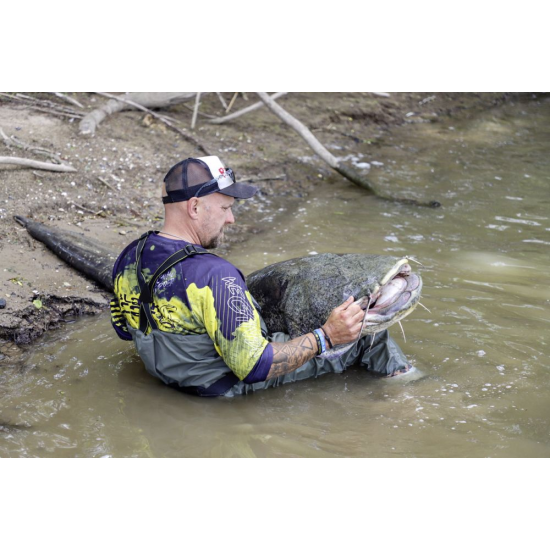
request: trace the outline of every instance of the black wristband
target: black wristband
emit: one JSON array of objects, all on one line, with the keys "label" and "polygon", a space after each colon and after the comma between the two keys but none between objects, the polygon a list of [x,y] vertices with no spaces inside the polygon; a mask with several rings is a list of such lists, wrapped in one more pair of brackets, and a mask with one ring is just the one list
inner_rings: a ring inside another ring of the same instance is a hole
[{"label": "black wristband", "polygon": [[330,339],[326,330],[322,329],[326,340],[328,343],[331,349],[334,347]]}]

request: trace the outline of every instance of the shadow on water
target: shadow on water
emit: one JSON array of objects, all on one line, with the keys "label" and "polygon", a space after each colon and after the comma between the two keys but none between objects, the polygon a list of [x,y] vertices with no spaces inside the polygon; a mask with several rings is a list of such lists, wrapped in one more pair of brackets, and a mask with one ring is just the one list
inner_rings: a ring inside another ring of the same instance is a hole
[{"label": "shadow on water", "polygon": [[407,341],[394,328],[391,333],[424,376],[399,380],[375,379],[357,369],[231,400],[203,400],[174,392],[147,375],[130,344],[118,340],[111,329],[108,315],[81,321],[45,338],[23,354],[24,369],[0,367],[0,456],[475,456],[550,456],[550,395],[548,339],[550,324],[550,275],[547,268],[550,249],[550,102],[546,99],[522,105],[508,105],[461,124],[443,121],[395,130],[378,146],[362,144],[364,157],[375,162],[370,175],[374,182],[406,197],[439,197],[444,207],[436,211],[380,201],[343,182],[323,185],[291,215],[269,220],[269,230],[254,236],[239,250],[233,250],[229,259],[247,273],[271,263],[298,256],[326,252],[360,252],[410,256],[421,261],[424,284],[423,302],[430,312],[418,308],[404,323]]}]

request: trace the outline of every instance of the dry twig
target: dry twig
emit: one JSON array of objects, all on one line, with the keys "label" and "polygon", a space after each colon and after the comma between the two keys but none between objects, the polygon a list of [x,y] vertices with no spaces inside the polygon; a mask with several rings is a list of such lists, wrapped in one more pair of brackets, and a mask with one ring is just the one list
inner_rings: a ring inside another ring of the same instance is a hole
[{"label": "dry twig", "polygon": [[98,176],[97,179],[104,185],[110,189],[114,192],[118,193],[118,190],[112,186],[103,178]]},{"label": "dry twig", "polygon": [[83,113],[57,103],[29,96],[21,93],[11,94],[0,92],[0,96],[5,97],[11,100],[21,102],[34,109],[51,114],[73,118],[83,118]]},{"label": "dry twig", "polygon": [[44,148],[31,145],[26,143],[20,139],[14,136],[7,136],[0,126],[0,136],[8,148],[15,147],[40,155],[44,156],[51,159],[57,163],[62,165],[62,162],[58,154]]},{"label": "dry twig", "polygon": [[78,208],[80,210],[85,211],[94,215],[98,215],[101,211],[97,212],[88,208],[78,204],[74,202],[69,200],[68,203],[73,206]]},{"label": "dry twig", "polygon": [[285,180],[286,176],[283,174],[278,176],[268,177],[256,176],[248,177],[244,176],[241,178],[239,178],[239,181],[244,183],[245,182],[249,182],[251,183],[263,181],[268,181]]},{"label": "dry twig", "polygon": [[69,103],[82,109],[84,109],[84,106],[79,102],[75,99],[62,93],[58,92],[53,92],[54,95],[64,100]]},{"label": "dry twig", "polygon": [[231,109],[237,97],[239,92],[235,92],[227,108],[226,109],[226,113],[228,113]]},{"label": "dry twig", "polygon": [[196,94],[195,103],[192,120],[191,123],[191,129],[194,129],[196,124],[197,117],[200,104],[200,100],[201,92],[197,92]]},{"label": "dry twig", "polygon": [[228,106],[225,100],[220,92],[216,92],[217,95],[224,109],[227,109]]},{"label": "dry twig", "polygon": [[[222,117],[212,119],[207,122],[210,124],[222,124],[229,121],[239,117],[245,114],[255,110],[263,106],[265,104],[261,101],[256,103],[229,115]],[[277,99],[288,93],[289,92],[277,92],[270,97],[274,100]]]}]

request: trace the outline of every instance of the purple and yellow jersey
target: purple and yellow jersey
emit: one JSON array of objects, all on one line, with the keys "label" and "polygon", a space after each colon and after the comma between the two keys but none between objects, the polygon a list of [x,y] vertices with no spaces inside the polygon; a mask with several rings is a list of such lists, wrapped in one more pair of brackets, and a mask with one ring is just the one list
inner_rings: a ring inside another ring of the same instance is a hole
[{"label": "purple and yellow jersey", "polygon": [[[189,257],[175,265],[160,277],[154,286],[154,298],[151,311],[159,330],[181,334],[203,334],[208,333],[217,352],[239,379],[249,384],[265,380],[273,361],[273,349],[261,331],[260,318],[241,272],[226,260],[212,254],[200,254]],[[140,290],[136,273],[136,250],[138,241],[134,241],[121,253],[113,269],[113,277],[115,298],[111,302],[111,312],[112,324],[121,339],[132,340],[127,326],[139,329],[139,301]],[[142,270],[145,280],[149,280],[164,260],[188,244],[186,241],[169,239],[153,233],[148,238],[142,254]]]}]

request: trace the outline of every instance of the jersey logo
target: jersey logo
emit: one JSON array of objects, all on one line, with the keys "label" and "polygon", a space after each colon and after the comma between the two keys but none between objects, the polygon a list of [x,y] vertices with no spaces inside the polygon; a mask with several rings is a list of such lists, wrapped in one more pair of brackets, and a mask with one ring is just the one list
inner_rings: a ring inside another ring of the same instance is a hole
[{"label": "jersey logo", "polygon": [[176,272],[174,268],[168,272],[162,275],[156,283],[155,288],[159,291],[168,287],[171,286],[176,279]]},{"label": "jersey logo", "polygon": [[230,296],[227,301],[227,304],[230,309],[237,314],[237,323],[246,322],[254,319],[254,311],[245,294],[241,286],[235,283],[236,277],[227,277],[221,279],[225,284],[226,288],[229,292]]}]

